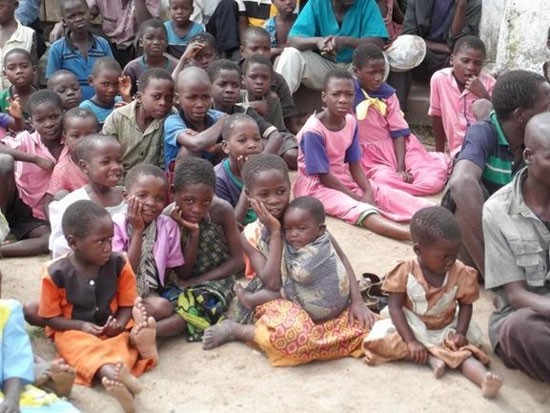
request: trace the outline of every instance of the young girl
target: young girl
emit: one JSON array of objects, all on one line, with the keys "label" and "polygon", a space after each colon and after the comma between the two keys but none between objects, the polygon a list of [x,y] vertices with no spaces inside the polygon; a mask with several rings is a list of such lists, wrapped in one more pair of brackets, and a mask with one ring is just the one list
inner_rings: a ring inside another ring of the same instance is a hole
[{"label": "young girl", "polygon": [[[365,332],[374,322],[374,316],[365,305],[360,294],[353,270],[337,243],[333,241],[333,245],[346,270],[349,280],[349,299],[347,308],[337,316],[321,323],[316,324],[297,302],[282,299],[271,301],[257,308],[253,318],[246,311],[241,314],[235,314],[235,318],[242,322],[250,322],[256,320],[254,325],[239,324],[234,321],[227,320],[205,331],[203,343],[204,349],[211,349],[230,341],[255,342],[267,355],[273,366],[289,366],[302,364],[317,360],[326,360],[352,355],[359,356]],[[281,286],[280,257],[282,253],[281,230],[281,220],[288,206],[290,197],[290,183],[287,164],[278,156],[271,154],[259,154],[251,157],[244,166],[243,176],[248,197],[257,203],[260,219],[247,226],[241,236],[241,243],[258,276],[245,288],[249,291],[255,291],[264,287],[271,290],[278,290]]]},{"label": "young girl", "polygon": [[400,108],[398,99],[393,88],[383,82],[386,64],[382,50],[371,44],[363,44],[356,49],[353,56],[353,65],[356,78],[355,100],[354,107],[357,119],[359,136],[362,152],[362,166],[368,178],[372,181],[415,195],[427,195],[439,193],[444,187],[450,168],[450,158],[444,153],[428,153],[416,137],[412,134]]},{"label": "young girl", "polygon": [[482,332],[478,327],[470,323],[473,303],[479,296],[477,273],[473,268],[466,266],[456,259],[461,246],[461,234],[457,221],[449,211],[438,206],[424,209],[416,213],[411,222],[411,233],[417,258],[401,262],[385,276],[383,289],[389,293],[389,306],[382,313],[386,318],[376,322],[364,343],[366,362],[370,365],[376,365],[389,361],[406,359],[421,364],[429,363],[437,379],[443,375],[446,367],[459,368],[466,377],[481,387],[483,396],[491,398],[496,396],[503,380],[497,375],[488,371],[483,364],[489,364],[489,358],[480,348]]},{"label": "young girl", "polygon": [[[402,240],[410,239],[408,228],[392,221],[408,221],[414,212],[431,203],[424,200],[376,183],[370,184],[363,171],[361,164],[361,152],[355,119],[349,113],[352,107],[355,87],[353,77],[346,70],[335,70],[327,73],[322,98],[326,106],[324,110],[310,117],[298,135],[299,145],[299,173],[294,188],[294,195],[299,196],[312,196],[318,198],[323,204],[328,215],[336,216],[350,223],[365,227],[379,234]],[[383,211],[380,213],[376,205]]]},{"label": "young girl", "polygon": [[41,284],[39,310],[38,314],[45,321],[47,335],[53,338],[58,353],[77,371],[76,383],[90,386],[94,378],[99,379],[107,391],[115,397],[125,412],[135,412],[134,395],[141,391],[141,385],[135,377],[157,365],[158,355],[155,340],[155,320],[140,311],[140,319],[132,326],[131,321],[133,305],[136,298],[136,281],[131,266],[123,256],[112,251],[113,224],[108,212],[102,207],[88,200],[80,200],[69,206],[63,216],[62,227],[71,251],[68,255],[45,264]]}]

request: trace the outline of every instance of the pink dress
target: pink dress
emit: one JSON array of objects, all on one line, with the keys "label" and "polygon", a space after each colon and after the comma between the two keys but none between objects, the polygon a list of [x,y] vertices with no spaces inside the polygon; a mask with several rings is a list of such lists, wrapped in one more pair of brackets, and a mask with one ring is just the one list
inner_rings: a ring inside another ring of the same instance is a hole
[{"label": "pink dress", "polygon": [[293,189],[295,196],[313,196],[322,202],[328,215],[334,216],[353,224],[360,225],[363,219],[370,214],[380,213],[390,219],[397,221],[409,221],[414,213],[422,208],[434,205],[428,201],[374,182],[371,185],[378,208],[367,203],[356,200],[340,191],[326,187],[320,181],[318,174],[331,173],[350,190],[359,195],[363,195],[363,191],[352,178],[347,164],[361,161],[361,152],[358,136],[356,119],[349,113],[346,117],[346,125],[340,131],[329,131],[315,115],[311,116],[297,135],[299,143],[298,168],[298,176]]},{"label": "pink dress", "polygon": [[[385,83],[377,92],[371,92],[369,98],[365,98],[365,94],[356,81],[356,98],[355,103],[358,121],[360,142],[363,153],[362,162],[363,169],[370,180],[418,196],[436,194],[442,190],[447,180],[450,170],[450,158],[447,154],[436,152],[427,152],[423,145],[410,130],[401,110],[394,89]],[[392,140],[399,137],[405,137],[406,150],[405,155],[405,168],[413,177],[413,183],[404,182],[402,178],[397,172],[397,160]],[[367,103],[368,107],[365,118],[364,108]]]}]

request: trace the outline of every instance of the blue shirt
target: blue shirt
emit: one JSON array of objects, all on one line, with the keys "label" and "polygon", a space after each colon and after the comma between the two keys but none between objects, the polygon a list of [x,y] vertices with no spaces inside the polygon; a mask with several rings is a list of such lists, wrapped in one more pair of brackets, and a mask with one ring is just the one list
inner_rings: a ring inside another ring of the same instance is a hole
[{"label": "blue shirt", "polygon": [[[324,37],[332,35],[359,38],[371,37],[388,38],[388,33],[379,9],[374,0],[355,0],[354,4],[347,10],[340,26],[337,20],[330,0],[309,0],[297,18],[289,33],[288,37]],[[348,48],[339,51],[336,57],[336,62],[349,63],[352,61],[353,49]]]},{"label": "blue shirt", "polygon": [[18,21],[25,26],[28,26],[34,22],[39,17],[41,4],[41,0],[19,0],[19,5],[15,12],[15,16]]},{"label": "blue shirt", "polygon": [[276,25],[275,16],[270,18],[265,22],[264,27],[264,28],[268,33],[270,37],[271,47],[274,48],[278,46],[277,39],[277,29]]},{"label": "blue shirt", "polygon": [[122,98],[120,96],[116,96],[113,106],[109,107],[100,106],[100,105],[90,99],[84,101],[80,103],[79,107],[89,109],[95,114],[99,124],[102,127],[107,117],[112,113],[115,108],[115,104],[122,101]]},{"label": "blue shirt", "polygon": [[179,59],[184,53],[190,38],[197,34],[206,31],[203,25],[192,21],[187,34],[183,37],[179,37],[175,32],[173,26],[173,22],[170,20],[164,23],[167,31],[168,37],[168,45],[167,52],[171,55]]},{"label": "blue shirt", "polygon": [[93,96],[95,92],[93,87],[88,84],[88,77],[92,74],[93,66],[98,59],[106,56],[113,57],[109,43],[104,38],[90,34],[90,45],[87,58],[83,57],[79,49],[74,45],[70,39],[69,34],[66,36],[56,41],[51,45],[48,58],[46,72],[46,78],[49,79],[57,70],[64,69],[70,71],[78,78],[81,88],[84,100],[89,99]]}]

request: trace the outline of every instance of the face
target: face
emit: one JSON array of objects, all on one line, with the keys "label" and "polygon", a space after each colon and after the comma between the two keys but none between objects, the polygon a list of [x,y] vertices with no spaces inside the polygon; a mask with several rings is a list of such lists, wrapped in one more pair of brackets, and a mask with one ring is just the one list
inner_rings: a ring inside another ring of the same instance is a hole
[{"label": "face", "polygon": [[485,56],[482,51],[467,47],[464,47],[451,57],[451,61],[453,68],[453,73],[458,81],[463,84],[471,77],[478,76],[480,74]]},{"label": "face", "polygon": [[431,245],[425,246],[419,243],[414,245],[414,249],[420,265],[435,274],[443,276],[445,275],[456,261],[461,245],[460,240],[449,240],[441,239]]},{"label": "face", "polygon": [[76,146],[82,137],[97,133],[98,129],[98,124],[95,117],[78,118],[76,117],[70,117],[65,119],[64,124],[64,139],[70,153],[74,154],[76,150]]},{"label": "face", "polygon": [[236,104],[239,98],[240,90],[240,73],[234,70],[221,70],[212,84],[211,93],[216,107],[229,108]]},{"label": "face", "polygon": [[196,184],[189,184],[174,193],[174,200],[181,212],[182,218],[191,223],[198,223],[207,215],[214,195],[214,188],[208,185],[201,183]]},{"label": "face", "polygon": [[354,72],[361,85],[362,88],[369,92],[378,90],[382,84],[384,80],[385,70],[385,63],[384,59],[368,60],[362,68],[354,68]]},{"label": "face", "polygon": [[68,241],[69,245],[73,251],[77,260],[84,264],[89,265],[102,266],[109,260],[112,250],[112,239],[114,235],[113,224],[110,215],[105,215],[93,223],[88,234],[83,237],[76,237],[69,234]]},{"label": "face", "polygon": [[170,13],[170,18],[177,24],[184,24],[188,22],[193,11],[193,2],[190,0],[171,0],[169,9]]},{"label": "face", "polygon": [[350,79],[331,78],[328,83],[325,91],[322,92],[322,100],[330,113],[339,116],[344,116],[351,111],[355,95],[354,82]]},{"label": "face", "polygon": [[217,56],[217,53],[213,46],[209,44],[204,44],[201,50],[196,53],[194,57],[190,59],[191,65],[199,67],[206,70],[211,62],[215,60]]},{"label": "face", "polygon": [[90,15],[89,10],[85,2],[78,0],[67,2],[62,8],[63,16],[63,20],[67,26],[68,30],[73,31],[79,32],[88,31],[90,24]]},{"label": "face", "polygon": [[162,119],[168,114],[172,106],[174,95],[174,83],[165,79],[150,79],[148,84],[142,92],[138,92],[137,98],[141,103],[142,107],[146,114],[150,114],[154,119]]},{"label": "face", "polygon": [[63,110],[66,111],[70,109],[79,105],[82,100],[82,92],[77,78],[74,75],[65,74],[57,76],[51,86],[51,90],[60,96],[63,103]]},{"label": "face", "polygon": [[154,220],[159,217],[166,205],[167,185],[166,180],[156,176],[150,175],[140,175],[128,190],[128,198],[133,196],[141,202],[142,206],[142,215],[145,225],[149,224]]},{"label": "face", "polygon": [[19,4],[18,1],[10,0],[0,0],[0,24],[3,24],[9,21],[13,16]]},{"label": "face", "polygon": [[229,155],[233,160],[237,160],[241,156],[246,159],[248,156],[261,153],[263,149],[262,141],[260,133],[256,122],[242,121],[234,125],[233,129],[227,141],[223,141],[222,145],[225,153]]},{"label": "face", "polygon": [[96,75],[90,76],[89,82],[95,89],[95,95],[98,101],[107,105],[111,105],[119,92],[119,78],[122,74],[117,70],[100,70]]},{"label": "face", "polygon": [[324,224],[318,222],[309,212],[299,208],[288,208],[285,213],[283,226],[285,239],[293,248],[298,249],[312,242],[324,233]]},{"label": "face", "polygon": [[61,139],[63,128],[62,124],[63,122],[63,116],[62,109],[53,103],[51,102],[43,102],[34,108],[30,115],[32,125],[43,141],[53,142]]},{"label": "face", "polygon": [[122,147],[117,143],[111,142],[100,145],[93,149],[93,153],[89,155],[89,160],[80,160],[80,167],[87,176],[90,182],[107,187],[115,187],[119,182],[123,172],[122,161]]},{"label": "face", "polygon": [[208,109],[211,105],[211,95],[210,91],[211,85],[205,82],[191,83],[180,82],[178,85],[178,96],[176,97],[176,101],[180,106],[187,119],[192,122],[203,122]]},{"label": "face", "polygon": [[161,56],[165,51],[168,44],[166,32],[165,28],[158,28],[148,27],[144,32],[140,41],[143,48],[143,54],[146,56],[152,56],[157,57]]},{"label": "face", "polygon": [[272,72],[269,67],[263,64],[253,63],[248,66],[247,71],[243,76],[243,83],[249,94],[254,98],[263,98],[269,91],[271,86]]},{"label": "face", "polygon": [[272,0],[273,5],[274,5],[279,12],[279,13],[292,14],[294,11],[296,7],[296,1],[294,0]]},{"label": "face", "polygon": [[268,36],[263,36],[249,35],[244,41],[244,43],[241,47],[241,53],[244,58],[247,58],[253,55],[257,54],[262,55],[269,58],[271,57],[271,45],[270,40]]},{"label": "face", "polygon": [[20,53],[12,53],[4,62],[4,73],[10,82],[17,87],[29,86],[33,81],[35,73],[35,67],[27,56]]},{"label": "face", "polygon": [[246,190],[248,197],[263,203],[270,214],[278,219],[282,219],[284,213],[289,203],[290,197],[290,183],[288,177],[284,172],[277,170],[268,170],[257,173],[254,177],[252,187]]}]

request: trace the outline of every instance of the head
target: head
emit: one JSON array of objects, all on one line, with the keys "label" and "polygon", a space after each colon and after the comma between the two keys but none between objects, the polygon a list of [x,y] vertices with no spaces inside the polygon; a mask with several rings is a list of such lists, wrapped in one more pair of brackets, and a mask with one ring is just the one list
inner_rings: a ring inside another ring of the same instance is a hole
[{"label": "head", "polygon": [[527,124],[525,131],[525,148],[523,153],[523,157],[528,169],[529,182],[538,182],[540,186],[550,191],[550,141],[548,138],[550,135],[550,113],[545,112],[533,116]]},{"label": "head", "polygon": [[26,103],[31,123],[34,128],[44,142],[55,142],[61,140],[63,129],[62,125],[63,121],[63,115],[61,98],[54,92],[47,90],[40,90],[32,94]]},{"label": "head", "polygon": [[119,78],[123,72],[120,65],[113,57],[102,57],[95,62],[92,72],[88,79],[88,83],[95,88],[95,97],[99,103],[103,104],[106,106],[113,105],[115,98],[119,93]]},{"label": "head", "polygon": [[153,68],[145,71],[140,77],[138,81],[138,90],[136,98],[146,115],[158,119],[164,118],[170,111],[173,103],[175,86],[174,81],[170,73],[163,69]]},{"label": "head", "polygon": [[76,155],[76,148],[78,143],[83,137],[98,133],[99,125],[97,119],[94,113],[87,109],[76,107],[65,112],[63,119],[63,135],[65,143],[66,144],[71,155]]},{"label": "head", "polygon": [[85,32],[89,31],[91,19],[90,11],[86,0],[64,0],[61,4],[61,10],[62,20],[66,25],[68,30],[72,32]]},{"label": "head", "polygon": [[282,158],[274,154],[261,153],[250,157],[245,164],[242,171],[242,177],[244,182],[246,194],[249,199],[255,199],[264,204],[267,210],[276,218],[281,220],[290,200],[290,183],[288,166]]},{"label": "head", "polygon": [[76,146],[76,157],[78,161],[80,169],[87,175],[90,184],[100,186],[113,188],[118,185],[123,173],[122,160],[122,148],[119,142],[113,136],[98,134],[88,135],[85,139],[80,139]]},{"label": "head", "polygon": [[524,127],[530,118],[536,114],[550,110],[550,85],[543,76],[533,72],[522,70],[512,70],[501,75],[497,80],[494,87],[492,97],[493,107],[498,118],[501,122],[512,121]]},{"label": "head", "polygon": [[414,244],[413,248],[417,256],[420,265],[434,274],[444,276],[456,261],[458,253],[461,247],[461,232],[457,221],[453,214],[445,208],[440,206],[432,206],[434,207],[423,208],[413,215],[410,224],[411,237]]},{"label": "head", "polygon": [[211,84],[207,73],[201,68],[191,66],[184,69],[179,75],[176,84],[176,93],[175,102],[181,109],[186,118],[191,122],[203,122],[207,112],[211,105]]},{"label": "head", "polygon": [[338,116],[345,117],[345,115],[351,111],[353,105],[355,94],[355,89],[353,77],[349,72],[343,69],[335,69],[328,72],[324,81],[323,90],[321,95],[322,101],[325,105],[329,113]]},{"label": "head", "polygon": [[78,106],[82,100],[82,93],[79,81],[73,73],[67,70],[62,69],[57,71],[48,79],[47,88],[59,95],[62,101],[64,111],[67,111]]},{"label": "head", "polygon": [[16,48],[8,51],[4,57],[4,64],[3,73],[16,88],[24,88],[29,87],[32,85],[36,71],[36,67],[32,60],[30,53],[24,49]]},{"label": "head", "polygon": [[143,54],[146,59],[150,57],[157,58],[161,57],[166,50],[168,43],[168,36],[166,28],[163,21],[159,19],[148,19],[140,27],[139,38],[139,46],[143,48]]},{"label": "head", "polygon": [[230,116],[225,120],[222,131],[223,140],[222,145],[223,150],[227,154],[231,161],[236,163],[240,159],[246,160],[249,156],[261,153],[263,149],[262,138],[257,124],[253,118],[243,113],[237,113]]},{"label": "head", "polygon": [[159,167],[149,164],[138,164],[130,169],[126,177],[125,184],[125,198],[128,200],[134,199],[141,204],[143,220],[146,226],[159,217],[166,205],[168,190],[168,182],[165,174]]},{"label": "head", "polygon": [[269,58],[262,55],[252,55],[246,59],[243,68],[243,83],[250,97],[256,99],[261,99],[269,93],[273,75],[273,67]]},{"label": "head", "polygon": [[69,246],[72,250],[75,258],[78,262],[84,265],[88,265],[103,266],[109,259],[112,252],[112,240],[114,232],[112,219],[106,209],[99,205],[89,200],[78,200],[67,207],[62,218],[62,230]]},{"label": "head", "polygon": [[15,18],[15,11],[19,5],[19,2],[16,0],[4,0],[0,2],[0,25],[4,25]]},{"label": "head", "polygon": [[241,38],[241,56],[246,59],[253,55],[262,55],[268,58],[271,58],[271,41],[268,32],[263,28],[255,26],[251,26],[244,31]]},{"label": "head", "polygon": [[283,225],[284,235],[285,239],[293,248],[298,249],[312,242],[324,233],[326,228],[325,221],[325,211],[321,202],[316,198],[307,196],[303,196],[294,199],[288,206],[284,214]]},{"label": "head", "polygon": [[169,7],[170,19],[177,25],[186,25],[189,21],[194,9],[192,0],[169,0]]},{"label": "head", "polygon": [[194,55],[190,60],[190,64],[193,66],[196,66],[206,70],[210,64],[218,58],[217,47],[216,39],[211,34],[207,32],[202,32],[204,33],[199,33],[191,37],[189,40],[188,46],[194,43],[198,43],[202,45],[201,50]]},{"label": "head", "polygon": [[286,15],[290,15],[294,13],[296,8],[296,0],[272,0],[273,7],[274,6],[277,10],[278,14],[286,16]]},{"label": "head", "polygon": [[195,157],[182,158],[177,164],[172,189],[174,200],[181,213],[182,218],[191,223],[197,223],[204,219],[208,213],[213,199],[216,179],[213,167],[207,160]]},{"label": "head", "polygon": [[216,60],[209,66],[207,71],[212,85],[211,88],[211,93],[214,104],[215,107],[229,110],[236,104],[240,96],[241,78],[241,72],[239,67],[235,62],[224,59]]},{"label": "head", "polygon": [[464,84],[469,78],[479,76],[486,56],[486,52],[484,43],[477,36],[469,35],[460,38],[455,44],[451,58],[451,64],[453,68],[453,72],[458,82]]},{"label": "head", "polygon": [[364,43],[355,49],[353,56],[353,70],[362,88],[368,92],[378,90],[384,81],[386,66],[386,62],[382,50],[376,45],[368,43]]}]

